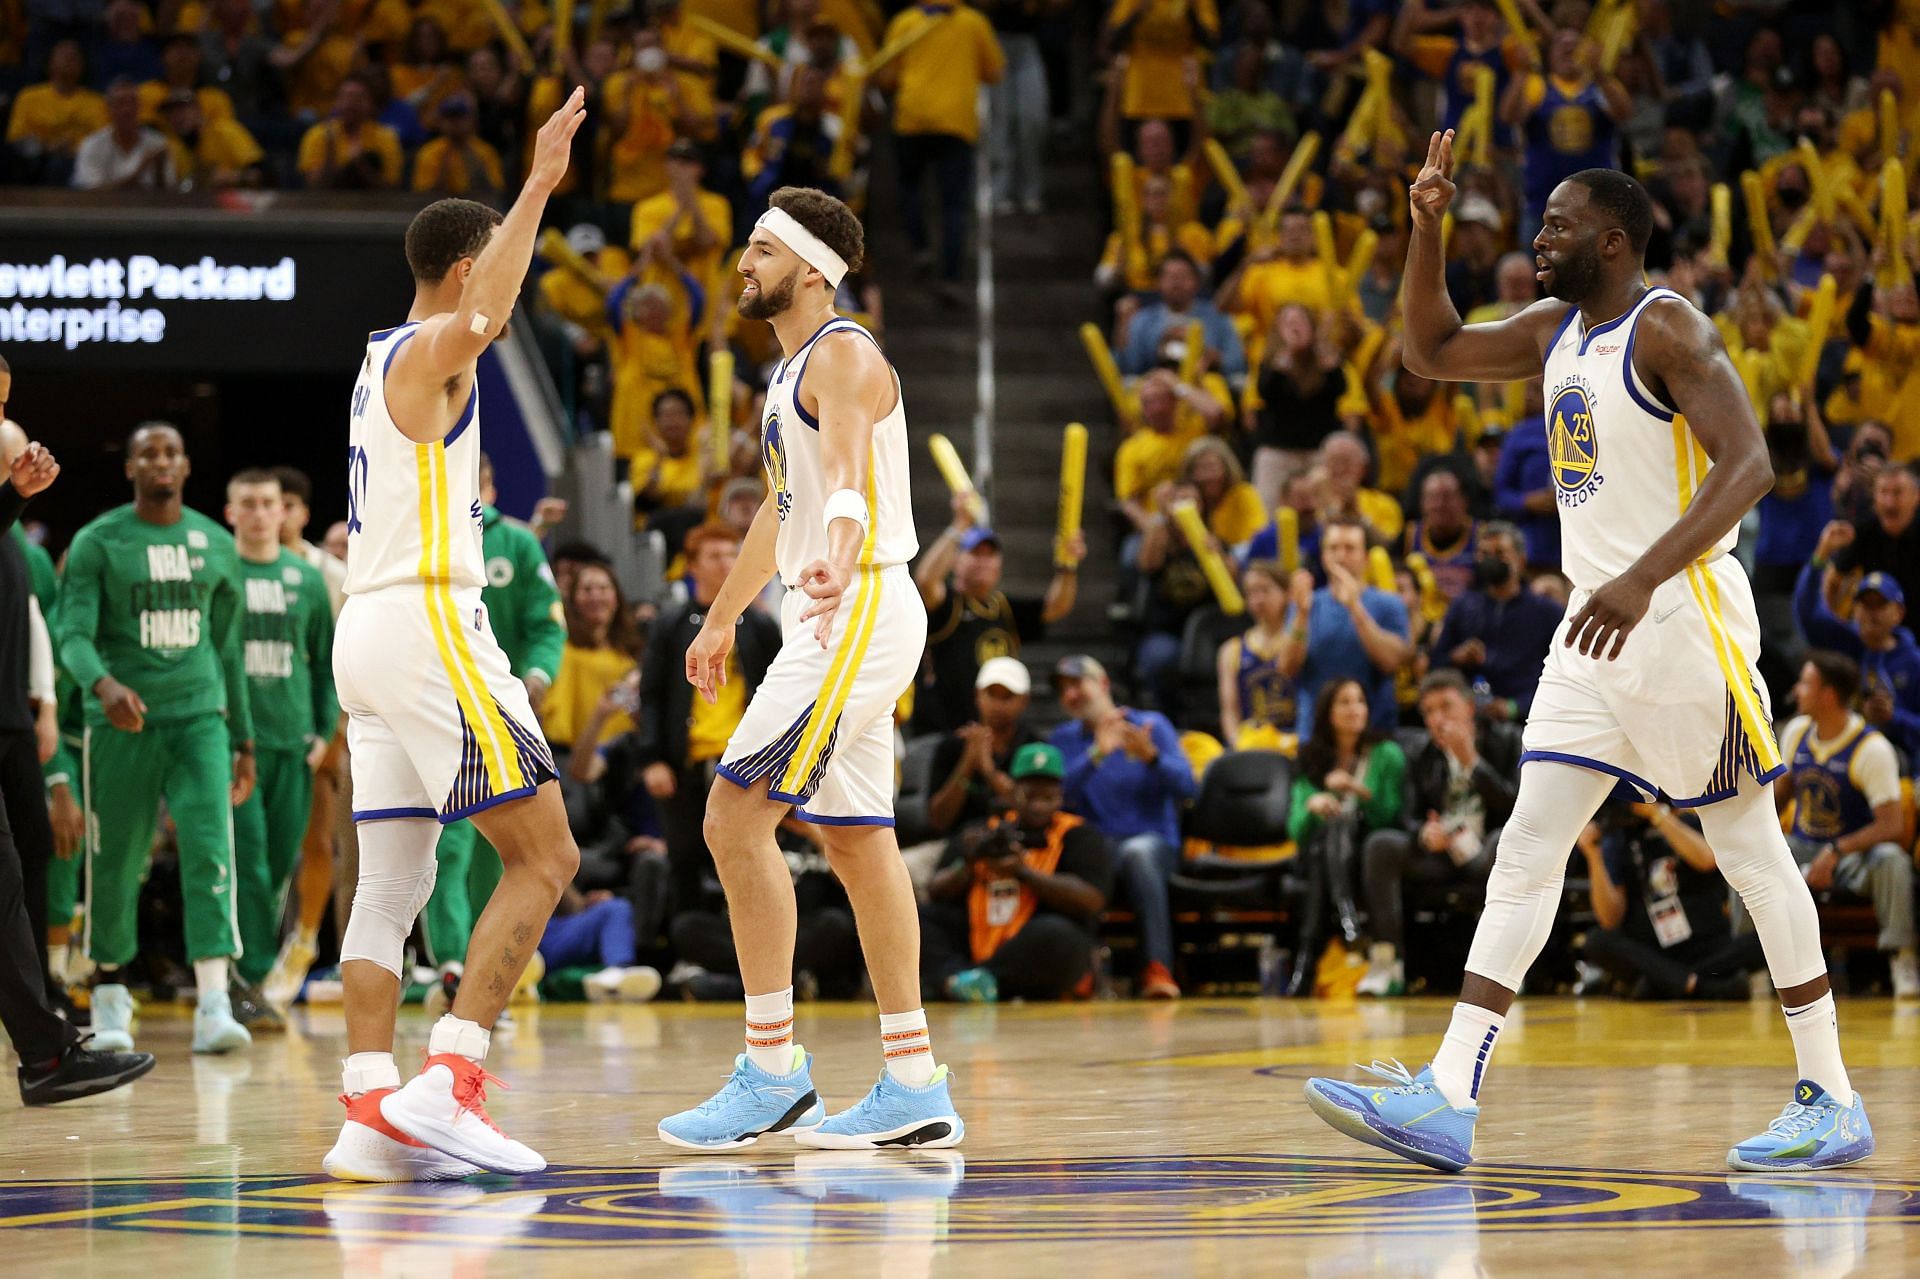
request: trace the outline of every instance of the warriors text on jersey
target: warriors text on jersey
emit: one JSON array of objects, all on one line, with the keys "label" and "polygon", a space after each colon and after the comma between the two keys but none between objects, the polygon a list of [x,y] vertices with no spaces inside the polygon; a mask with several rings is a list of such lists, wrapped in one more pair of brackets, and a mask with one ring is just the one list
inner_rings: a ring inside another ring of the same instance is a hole
[{"label": "warriors text on jersey", "polygon": [[[1763,683],[1756,672],[1760,629],[1745,571],[1731,554],[1738,532],[1731,529],[1693,563],[1655,588],[1646,614],[1626,638],[1617,661],[1583,655],[1565,644],[1565,622],[1552,645],[1525,731],[1525,759],[1546,759],[1598,768],[1683,805],[1715,802],[1736,793],[1742,773],[1767,781],[1783,770]],[[1649,307],[1665,299],[1685,305],[1670,289],[1649,289],[1623,316],[1587,329],[1578,307],[1570,308],[1546,351],[1544,387],[1550,466],[1562,532],[1563,568],[1575,586],[1566,617],[1575,617],[1592,593],[1631,568],[1682,516],[1712,465],[1683,419],[1657,398],[1633,365],[1636,331]]]},{"label": "warriors text on jersey", "polygon": [[[850,320],[833,319],[776,368],[767,391],[762,432],[762,453],[779,522],[775,556],[780,578],[788,587],[796,586],[807,564],[827,558],[827,535],[823,509],[830,494],[822,460],[819,423],[802,405],[800,391],[808,359],[818,341],[832,333],[849,332],[874,342],[867,330]],[[869,533],[862,564],[880,568],[906,564],[919,551],[911,514],[904,396],[896,384],[895,407],[874,426],[868,478]]]}]

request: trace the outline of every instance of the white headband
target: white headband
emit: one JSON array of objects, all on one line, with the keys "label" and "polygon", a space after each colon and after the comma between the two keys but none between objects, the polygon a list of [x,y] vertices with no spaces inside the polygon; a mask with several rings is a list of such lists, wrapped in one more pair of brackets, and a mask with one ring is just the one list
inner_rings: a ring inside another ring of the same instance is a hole
[{"label": "white headband", "polygon": [[842,257],[785,211],[771,206],[756,222],[756,227],[764,230],[780,240],[806,263],[819,271],[832,289],[837,289],[849,268]]}]

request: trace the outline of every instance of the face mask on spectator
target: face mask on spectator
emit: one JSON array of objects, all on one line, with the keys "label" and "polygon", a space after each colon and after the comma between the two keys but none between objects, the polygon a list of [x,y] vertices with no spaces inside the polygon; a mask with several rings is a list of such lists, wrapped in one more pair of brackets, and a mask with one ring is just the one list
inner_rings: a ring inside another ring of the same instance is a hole
[{"label": "face mask on spectator", "polygon": [[1474,577],[1477,584],[1483,587],[1502,587],[1512,579],[1513,568],[1510,562],[1502,556],[1491,554],[1482,554],[1475,559]]}]

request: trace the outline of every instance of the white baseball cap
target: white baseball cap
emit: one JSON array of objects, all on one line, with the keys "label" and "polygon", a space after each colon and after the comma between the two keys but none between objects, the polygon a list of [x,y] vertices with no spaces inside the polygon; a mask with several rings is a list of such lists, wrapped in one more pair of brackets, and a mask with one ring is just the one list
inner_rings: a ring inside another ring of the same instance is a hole
[{"label": "white baseball cap", "polygon": [[1003,687],[1017,696],[1029,695],[1031,688],[1031,678],[1027,667],[1019,659],[1008,656],[1001,656],[990,659],[981,666],[975,681],[976,690],[996,686]]}]

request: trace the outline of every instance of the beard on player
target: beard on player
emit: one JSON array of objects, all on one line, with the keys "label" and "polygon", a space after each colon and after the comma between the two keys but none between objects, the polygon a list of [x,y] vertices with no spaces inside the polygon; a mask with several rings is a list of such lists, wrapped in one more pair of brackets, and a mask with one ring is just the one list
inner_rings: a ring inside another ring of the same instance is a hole
[{"label": "beard on player", "polygon": [[1597,239],[1592,238],[1565,253],[1555,254],[1536,250],[1536,265],[1540,267],[1543,276],[1542,281],[1548,296],[1578,305],[1598,288],[1601,282],[1602,269]]},{"label": "beard on player", "polygon": [[802,271],[806,269],[804,265],[797,268],[778,284],[769,289],[756,279],[748,278],[748,289],[741,294],[735,308],[742,317],[752,320],[771,320],[791,307]]}]

